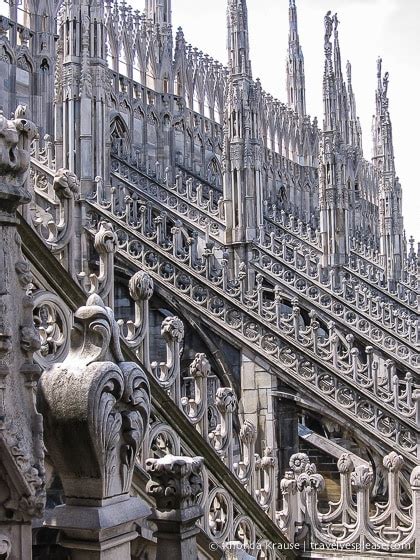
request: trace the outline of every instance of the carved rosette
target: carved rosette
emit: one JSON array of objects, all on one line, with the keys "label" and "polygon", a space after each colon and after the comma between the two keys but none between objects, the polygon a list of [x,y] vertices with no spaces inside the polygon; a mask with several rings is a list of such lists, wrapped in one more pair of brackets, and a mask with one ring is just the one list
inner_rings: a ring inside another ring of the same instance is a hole
[{"label": "carved rosette", "polygon": [[298,475],[305,471],[307,465],[309,465],[309,459],[307,455],[303,453],[299,453],[292,455],[289,462],[290,469],[296,474],[294,475]]},{"label": "carved rosette", "polygon": [[160,512],[176,510],[186,510],[197,506],[200,497],[203,491],[203,485],[202,470],[204,459],[200,457],[188,458],[190,457],[175,457],[171,455],[167,455],[159,459],[148,459],[146,462],[146,470],[151,478],[146,487],[147,493],[155,499],[157,508]]},{"label": "carved rosette", "polygon": [[136,456],[148,425],[150,409],[150,390],[146,375],[136,363],[124,362],[119,342],[119,330],[111,309],[105,306],[99,295],[93,294],[88,298],[86,306],[80,308],[75,314],[75,323],[72,330],[70,352],[63,363],[53,365],[46,370],[42,377],[38,393],[39,408],[44,414],[45,437],[46,445],[63,484],[66,499],[74,504],[86,500],[97,501],[116,496],[127,497],[130,489]]}]

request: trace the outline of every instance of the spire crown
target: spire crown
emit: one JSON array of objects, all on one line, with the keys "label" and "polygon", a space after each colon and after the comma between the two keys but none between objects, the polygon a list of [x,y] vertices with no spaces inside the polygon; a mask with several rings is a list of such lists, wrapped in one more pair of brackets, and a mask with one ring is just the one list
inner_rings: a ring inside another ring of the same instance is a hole
[{"label": "spire crown", "polygon": [[229,64],[232,75],[240,75],[252,78],[251,64],[249,54],[249,42],[248,17],[246,0],[228,0],[228,8],[227,12],[228,26],[228,38]]},{"label": "spire crown", "polygon": [[305,83],[304,60],[303,53],[300,44],[298,30],[297,12],[295,0],[289,0],[289,39],[287,65],[287,85],[288,105],[291,107],[302,117],[306,114],[306,90]]}]

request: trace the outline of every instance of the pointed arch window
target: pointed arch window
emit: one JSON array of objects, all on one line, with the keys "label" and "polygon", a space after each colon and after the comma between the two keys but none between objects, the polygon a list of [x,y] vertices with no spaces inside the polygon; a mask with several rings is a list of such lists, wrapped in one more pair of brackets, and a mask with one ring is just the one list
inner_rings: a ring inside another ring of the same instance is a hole
[{"label": "pointed arch window", "polygon": [[222,124],[222,120],[223,110],[218,100],[216,100],[214,108],[214,117],[215,121],[219,124]]},{"label": "pointed arch window", "polygon": [[129,144],[129,134],[127,126],[123,119],[117,114],[111,122],[110,128],[111,148],[112,152],[121,155],[127,153],[128,148]]},{"label": "pointed arch window", "polygon": [[207,118],[211,118],[211,107],[208,95],[207,96],[207,92],[205,95],[204,102],[204,116]]},{"label": "pointed arch window", "polygon": [[220,190],[222,186],[222,174],[220,165],[217,158],[213,158],[209,163],[207,171],[207,178],[211,185]]}]

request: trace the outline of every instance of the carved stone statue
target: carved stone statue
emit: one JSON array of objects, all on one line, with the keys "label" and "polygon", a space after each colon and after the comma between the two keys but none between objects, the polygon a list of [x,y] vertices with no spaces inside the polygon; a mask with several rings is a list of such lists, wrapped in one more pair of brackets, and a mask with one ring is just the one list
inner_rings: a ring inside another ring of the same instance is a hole
[{"label": "carved stone statue", "polygon": [[331,39],[333,28],[333,19],[331,16],[331,11],[328,11],[324,19],[325,32],[324,41],[324,46],[325,52],[326,54],[331,52],[332,50]]}]

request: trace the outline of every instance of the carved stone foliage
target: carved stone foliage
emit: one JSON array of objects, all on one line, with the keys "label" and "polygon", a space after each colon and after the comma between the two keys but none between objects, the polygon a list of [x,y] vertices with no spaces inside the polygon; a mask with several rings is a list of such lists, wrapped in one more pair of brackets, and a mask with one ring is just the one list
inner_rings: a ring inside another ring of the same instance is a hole
[{"label": "carved stone foliage", "polygon": [[203,482],[201,474],[203,463],[203,459],[200,457],[191,458],[187,457],[175,457],[171,455],[167,455],[160,459],[148,459],[146,462],[146,468],[151,478],[147,485],[147,490],[148,494],[154,497],[158,510],[162,511],[175,510],[184,510],[196,506],[199,498],[203,490]]},{"label": "carved stone foliage", "polygon": [[148,425],[150,408],[150,390],[146,375],[137,364],[124,361],[119,342],[119,329],[111,309],[105,306],[99,295],[93,294],[88,299],[86,305],[75,312],[75,323],[72,330],[70,351],[63,363],[56,364],[47,369],[42,377],[38,394],[38,404],[44,416],[46,446],[62,481],[66,497],[74,501],[86,499],[97,501],[114,496],[127,495],[130,489],[136,456]]},{"label": "carved stone foliage", "polygon": [[67,353],[69,345],[71,325],[70,312],[64,305],[60,298],[54,294],[41,290],[34,292],[34,310],[33,314],[35,327],[38,331],[41,343],[41,347],[37,353],[37,362],[44,367],[48,364],[60,361]]}]

